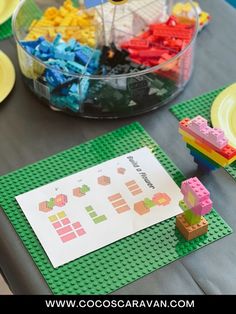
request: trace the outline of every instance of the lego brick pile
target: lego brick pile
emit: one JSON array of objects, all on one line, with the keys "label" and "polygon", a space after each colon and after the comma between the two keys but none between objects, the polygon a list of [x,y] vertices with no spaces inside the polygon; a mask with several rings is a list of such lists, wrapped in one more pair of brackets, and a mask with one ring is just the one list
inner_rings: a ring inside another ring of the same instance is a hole
[{"label": "lego brick pile", "polygon": [[[149,26],[148,30],[136,37],[126,42],[122,43],[121,47],[129,52],[130,59],[134,62],[139,64],[143,64],[149,67],[159,65],[174,57],[178,53],[186,47],[190,42],[193,36],[194,32],[194,25],[190,24],[179,23],[176,17],[172,16],[164,23],[153,24]],[[178,62],[173,62],[172,64],[167,66],[166,70],[173,68],[177,71]]]},{"label": "lego brick pile", "polygon": [[[165,65],[159,72],[139,76],[138,72],[163,63],[171,59],[189,44],[194,34],[194,24],[180,23],[176,17],[172,16],[164,23],[151,24],[147,31],[128,41],[122,42],[118,46],[113,43],[107,45],[102,42],[102,38],[95,38],[95,32],[100,33],[96,20],[96,15],[93,10],[84,10],[75,8],[70,0],[66,0],[60,8],[51,7],[46,10],[40,19],[33,21],[26,38],[20,43],[26,52],[40,60],[41,64],[34,60],[29,65],[22,49],[20,56],[24,75],[29,79],[28,83],[36,94],[50,102],[55,107],[61,110],[68,110],[75,113],[89,110],[98,116],[101,111],[103,115],[109,112],[134,112],[137,108],[144,111],[149,106],[155,106],[159,103],[161,104],[180,88],[190,77],[192,69],[192,51],[190,50],[183,57]],[[103,75],[123,75],[137,72],[137,77],[126,79],[103,80]],[[88,77],[93,74],[100,75],[102,80],[93,80]],[[28,63],[25,67],[23,63]]]},{"label": "lego brick pile", "polygon": [[94,47],[96,44],[95,36],[97,31],[98,26],[95,19],[95,12],[92,10],[85,11],[78,8],[74,7],[72,1],[66,0],[62,6],[58,9],[55,7],[49,7],[44,13],[42,17],[38,20],[33,20],[29,28],[29,32],[25,39],[28,40],[35,40],[42,36],[46,39],[50,41],[54,40],[58,33],[62,34],[62,39],[66,41],[70,40],[72,38],[84,44]]}]

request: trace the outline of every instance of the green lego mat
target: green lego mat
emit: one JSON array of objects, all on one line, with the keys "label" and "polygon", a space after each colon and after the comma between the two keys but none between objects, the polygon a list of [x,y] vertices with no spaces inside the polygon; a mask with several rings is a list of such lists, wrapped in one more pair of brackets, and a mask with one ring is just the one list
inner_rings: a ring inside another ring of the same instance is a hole
[{"label": "green lego mat", "polygon": [[15,196],[105,161],[117,157],[145,146],[150,148],[156,157],[169,173],[179,186],[184,178],[184,176],[162,150],[145,131],[140,124],[134,123],[97,138],[93,140],[50,157],[4,176],[0,177],[0,204],[50,288],[54,294],[106,294],[118,289],[194,251],[231,233],[231,229],[214,209],[206,217],[209,223],[209,232],[202,236],[189,242],[185,240],[175,227],[175,217],[139,232],[71,262],[56,269],[53,268],[37,238],[17,202]]},{"label": "green lego mat", "polygon": [[[212,104],[214,100],[226,87],[223,87],[204,94],[197,97],[181,103],[175,105],[170,108],[170,110],[176,117],[179,121],[187,117],[191,118],[191,119],[198,115],[200,115],[207,119],[210,124],[211,122],[211,118],[210,113]],[[224,169],[232,176],[235,181],[236,179],[236,161],[232,164]]]},{"label": "green lego mat", "polygon": [[0,40],[3,40],[7,38],[12,36],[11,18],[4,23],[0,25]]},{"label": "green lego mat", "polygon": [[[33,19],[38,19],[42,16],[42,12],[35,2],[33,1],[35,0],[26,0],[23,8],[19,13],[17,19],[17,27],[20,28],[24,29],[29,27]],[[3,40],[12,36],[13,35],[12,26],[12,20],[11,18],[1,25],[0,26],[0,40]]]}]

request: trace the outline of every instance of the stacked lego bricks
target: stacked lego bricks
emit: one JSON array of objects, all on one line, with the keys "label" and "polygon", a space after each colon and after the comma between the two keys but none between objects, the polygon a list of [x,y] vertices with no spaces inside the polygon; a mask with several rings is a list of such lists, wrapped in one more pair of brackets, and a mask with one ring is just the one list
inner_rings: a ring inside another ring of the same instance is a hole
[{"label": "stacked lego bricks", "polygon": [[224,134],[223,130],[216,128],[212,128],[208,125],[207,120],[200,116],[198,116],[193,119],[186,118],[182,120],[179,124],[179,133],[183,136],[183,140],[187,143],[187,146],[190,150],[191,154],[194,158],[195,161],[203,170],[210,171],[214,170],[220,167],[226,167],[233,163],[236,159],[236,149],[229,144],[227,139]]},{"label": "stacked lego bricks", "polygon": [[184,196],[184,199],[180,201],[179,205],[183,209],[184,213],[176,217],[176,227],[184,237],[188,241],[198,237],[208,232],[208,221],[202,216],[209,213],[212,209],[213,205],[211,200],[209,191],[205,188],[198,178],[195,177],[182,182],[181,191]]}]

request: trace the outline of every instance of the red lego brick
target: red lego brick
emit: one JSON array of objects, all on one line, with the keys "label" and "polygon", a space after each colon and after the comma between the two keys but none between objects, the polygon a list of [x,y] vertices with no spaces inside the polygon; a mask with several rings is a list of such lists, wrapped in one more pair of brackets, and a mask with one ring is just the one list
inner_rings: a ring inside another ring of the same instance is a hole
[{"label": "red lego brick", "polygon": [[156,38],[161,37],[168,38],[168,37],[172,38],[176,38],[186,40],[188,41],[191,40],[192,34],[192,30],[186,29],[179,29],[176,27],[170,27],[164,26],[166,27],[156,28],[153,33],[153,34]]},{"label": "red lego brick", "polygon": [[220,152],[221,155],[225,157],[225,158],[229,160],[234,157],[236,156],[236,149],[230,145],[228,143]]},{"label": "red lego brick", "polygon": [[148,49],[150,46],[149,42],[147,40],[139,39],[131,39],[129,43],[129,48],[140,49],[146,49],[144,48]]}]

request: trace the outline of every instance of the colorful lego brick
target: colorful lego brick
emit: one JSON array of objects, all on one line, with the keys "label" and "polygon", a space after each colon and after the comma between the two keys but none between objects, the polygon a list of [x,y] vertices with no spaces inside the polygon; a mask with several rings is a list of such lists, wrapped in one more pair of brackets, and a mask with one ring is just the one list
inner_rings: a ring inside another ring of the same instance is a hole
[{"label": "colorful lego brick", "polygon": [[158,39],[159,37],[170,38],[176,38],[188,41],[191,40],[192,35],[193,31],[192,29],[186,29],[182,28],[178,29],[179,28],[175,27],[162,26],[161,25],[153,31],[153,36]]},{"label": "colorful lego brick", "polygon": [[222,153],[220,154],[226,158],[227,159],[231,161],[229,162],[232,162],[236,160],[235,158],[236,154],[236,149],[230,145],[229,144],[227,145],[222,149],[220,153]]},{"label": "colorful lego brick", "polygon": [[158,206],[166,206],[171,203],[171,198],[165,193],[158,193],[153,196],[152,201]]},{"label": "colorful lego brick", "polygon": [[[183,138],[183,140],[188,144],[195,148],[195,149],[199,151],[214,161],[219,164],[223,167],[225,167],[235,160],[236,160],[236,158],[235,157],[230,160],[230,161],[215,151],[211,150],[213,151],[210,152],[198,144],[197,144],[195,140],[190,139],[188,135],[187,137],[184,133]],[[181,130],[181,132],[185,132],[183,131]]]},{"label": "colorful lego brick", "polygon": [[184,216],[187,222],[191,225],[198,224],[200,222],[201,218],[201,216],[196,214],[190,209],[188,207],[182,199],[179,203],[179,206],[183,209],[184,213]]},{"label": "colorful lego brick", "polygon": [[210,195],[209,191],[207,190],[199,180],[197,177],[192,177],[194,178],[191,178],[182,182],[181,187],[181,191],[184,196],[184,197],[188,197],[188,202],[191,204],[186,206],[194,206],[200,203],[205,200],[209,199]]},{"label": "colorful lego brick", "polygon": [[200,116],[197,116],[189,122],[188,127],[188,129],[192,131],[199,136],[216,147],[216,148],[221,149],[228,144],[228,140],[226,138],[224,134],[224,131],[216,128],[212,128],[208,126],[208,124],[207,120]]},{"label": "colorful lego brick", "polygon": [[[228,147],[227,142],[226,144],[223,148],[219,148],[221,145],[220,146],[214,143],[214,141],[209,141],[208,137],[203,137],[202,133],[201,135],[200,135],[190,129],[188,126],[191,121],[189,118],[186,118],[181,121],[180,121],[179,125],[180,129],[179,128],[179,133],[183,135],[184,134],[189,137],[193,140],[197,140],[197,142],[202,144],[205,149],[210,150],[212,149],[218,151],[223,157],[224,155],[223,151],[224,152],[226,147]],[[233,149],[234,155],[232,155],[232,151],[230,155],[231,159],[236,154],[236,150]],[[185,133],[182,132],[184,131]]]},{"label": "colorful lego brick", "polygon": [[190,154],[194,157],[194,161],[197,163],[199,167],[204,168],[204,167],[208,169],[210,170],[208,171],[213,171],[219,168],[220,166],[220,165],[214,162],[207,157],[200,153],[192,147],[189,145],[186,146],[190,149]]},{"label": "colorful lego brick", "polygon": [[105,185],[110,185],[111,181],[109,177],[105,176],[100,176],[97,180],[98,184],[100,185],[107,186]]},{"label": "colorful lego brick", "polygon": [[150,208],[146,207],[145,203],[143,202],[145,201],[141,201],[134,204],[134,209],[139,215],[143,215],[148,213],[150,212]]},{"label": "colorful lego brick", "polygon": [[193,213],[197,215],[204,215],[210,212],[212,208],[212,202],[210,198],[210,194],[209,192],[203,185],[199,180],[199,179],[195,177],[193,178],[192,178],[182,182],[181,187],[181,191],[184,196],[184,201],[187,207],[192,210]]},{"label": "colorful lego brick", "polygon": [[71,71],[75,73],[82,74],[86,73],[85,72],[85,67],[81,65],[78,63],[72,61],[68,61],[66,65],[67,68]]},{"label": "colorful lego brick", "polygon": [[179,214],[181,215],[176,216],[176,227],[183,236],[188,241],[192,240],[198,237],[207,233],[208,229],[208,224],[207,220],[203,217],[201,217],[201,219],[199,223],[192,225],[189,224],[186,219],[184,214]]}]

